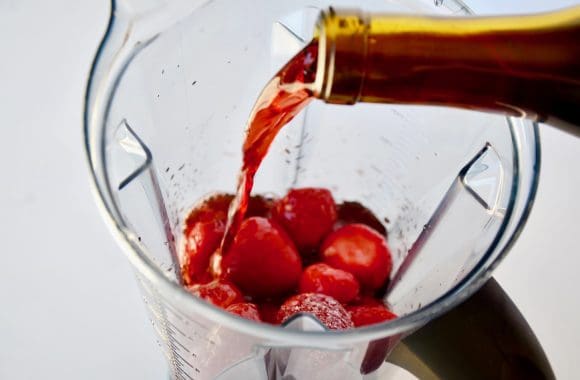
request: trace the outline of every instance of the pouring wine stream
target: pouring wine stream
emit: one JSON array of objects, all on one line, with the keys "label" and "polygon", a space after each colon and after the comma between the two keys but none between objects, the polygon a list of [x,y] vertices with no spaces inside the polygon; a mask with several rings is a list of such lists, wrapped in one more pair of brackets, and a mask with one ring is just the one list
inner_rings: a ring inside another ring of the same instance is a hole
[{"label": "pouring wine stream", "polygon": [[293,119],[313,98],[313,86],[317,64],[317,42],[313,41],[302,50],[279,71],[265,87],[258,98],[250,115],[246,136],[243,146],[243,164],[239,175],[236,195],[229,208],[226,229],[220,247],[212,256],[210,262],[210,269],[217,278],[221,273],[221,263],[222,255],[227,253],[229,247],[240,226],[246,212],[256,173],[271,144],[281,128]]}]

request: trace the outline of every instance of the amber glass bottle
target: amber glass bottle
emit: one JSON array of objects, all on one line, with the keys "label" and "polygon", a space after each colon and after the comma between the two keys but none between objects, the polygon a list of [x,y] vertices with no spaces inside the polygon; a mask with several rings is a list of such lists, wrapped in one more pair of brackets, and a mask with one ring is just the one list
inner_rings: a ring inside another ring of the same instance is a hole
[{"label": "amber glass bottle", "polygon": [[580,135],[580,6],[555,12],[527,16],[451,18],[366,14],[355,11],[336,11],[332,9],[322,14],[316,32],[319,48],[316,89],[316,96],[330,103],[347,103],[366,102],[441,105],[496,112],[525,117],[555,125]]}]

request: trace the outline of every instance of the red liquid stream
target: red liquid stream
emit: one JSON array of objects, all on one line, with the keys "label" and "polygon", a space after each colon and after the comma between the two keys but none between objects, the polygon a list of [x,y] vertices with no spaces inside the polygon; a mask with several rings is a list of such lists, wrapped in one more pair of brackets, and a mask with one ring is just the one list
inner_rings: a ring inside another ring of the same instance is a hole
[{"label": "red liquid stream", "polygon": [[210,266],[214,275],[219,275],[221,271],[221,253],[226,254],[231,243],[237,232],[247,210],[255,175],[272,142],[282,127],[292,120],[314,97],[309,85],[314,82],[316,68],[317,48],[317,42],[313,41],[308,45],[283,67],[265,87],[258,98],[250,115],[246,138],[243,145],[243,162],[238,181],[236,196],[230,205],[225,233],[219,250],[213,255]]}]

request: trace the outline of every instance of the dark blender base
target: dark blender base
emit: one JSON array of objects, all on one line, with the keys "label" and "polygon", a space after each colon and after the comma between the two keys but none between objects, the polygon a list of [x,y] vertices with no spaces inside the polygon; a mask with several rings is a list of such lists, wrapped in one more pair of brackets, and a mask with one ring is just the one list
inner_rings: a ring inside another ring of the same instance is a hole
[{"label": "dark blender base", "polygon": [[441,317],[432,321],[402,341],[388,358],[389,362],[405,369],[422,380],[441,379],[449,380],[460,379],[480,380],[499,379],[524,379],[528,380],[555,379],[551,366],[539,342],[523,316],[497,282],[492,278],[475,294],[465,302]]}]

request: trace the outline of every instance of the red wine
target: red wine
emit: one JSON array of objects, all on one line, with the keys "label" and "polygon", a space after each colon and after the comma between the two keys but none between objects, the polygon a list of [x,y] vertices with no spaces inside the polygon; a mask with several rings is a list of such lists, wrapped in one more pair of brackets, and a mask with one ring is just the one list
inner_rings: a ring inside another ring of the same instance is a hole
[{"label": "red wine", "polygon": [[313,98],[312,86],[315,76],[318,44],[313,42],[308,45],[274,76],[271,81],[267,84],[258,98],[250,116],[245,140],[243,146],[243,161],[241,171],[239,176],[236,195],[230,206],[226,229],[220,250],[213,256],[211,266],[214,274],[219,274],[220,270],[221,253],[225,254],[243,219],[247,210],[255,175],[272,142],[282,127],[292,120]]}]

